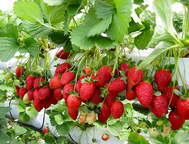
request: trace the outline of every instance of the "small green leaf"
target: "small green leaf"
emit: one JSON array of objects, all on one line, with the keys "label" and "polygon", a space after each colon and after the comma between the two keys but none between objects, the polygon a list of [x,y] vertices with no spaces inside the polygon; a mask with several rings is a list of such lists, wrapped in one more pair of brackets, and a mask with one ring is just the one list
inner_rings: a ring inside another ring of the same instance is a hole
[{"label": "small green leaf", "polygon": [[48,36],[51,42],[56,45],[59,46],[63,46],[64,43],[68,40],[68,36],[66,35],[65,37],[64,32],[56,31],[52,31],[54,32],[51,32]]},{"label": "small green leaf", "polygon": [[0,37],[0,44],[1,42],[0,49],[0,60],[3,62],[5,62],[9,60],[14,57],[14,55],[17,51],[19,47],[19,45],[16,39],[5,37]]},{"label": "small green leaf", "polygon": [[60,136],[60,138],[59,136],[57,140],[58,144],[64,144],[65,141],[69,141],[68,140],[66,137],[62,136]]},{"label": "small green leaf", "polygon": [[8,135],[7,135],[1,131],[0,132],[0,137],[1,143],[7,143],[10,139]]},{"label": "small green leaf", "polygon": [[11,111],[11,108],[9,107],[0,107],[0,118],[5,116],[7,113],[7,112]]},{"label": "small green leaf", "polygon": [[18,112],[25,112],[26,110],[26,106],[24,102],[25,101],[20,101],[18,105],[17,104],[17,108]]},{"label": "small green leaf", "polygon": [[66,135],[67,133],[68,135],[69,129],[69,125],[66,123],[64,123],[61,125],[56,126],[56,129],[59,135],[60,134],[62,136]]},{"label": "small green leaf", "polygon": [[141,144],[150,144],[149,141],[146,140],[143,136],[139,135],[138,138],[138,142]]},{"label": "small green leaf", "polygon": [[18,17],[23,18],[21,19],[25,19],[32,22],[37,22],[41,23],[45,22],[43,20],[43,15],[39,6],[36,2],[30,1],[18,1],[14,3],[14,5],[13,10],[14,8],[14,13],[18,15]]},{"label": "small green leaf", "polygon": [[132,18],[132,20],[129,24],[128,33],[130,33],[138,31],[144,27],[140,24],[138,23],[136,23]]},{"label": "small green leaf", "polygon": [[138,144],[138,140],[137,139],[139,135],[140,134],[134,133],[136,132],[131,132],[129,135],[129,136],[128,140],[129,144]]},{"label": "small green leaf", "polygon": [[11,86],[6,84],[0,84],[0,90],[4,90],[2,91],[7,90],[5,91],[13,92],[14,90],[15,89]]},{"label": "small green leaf", "polygon": [[29,115],[32,117],[36,117],[38,115],[38,111],[33,107],[35,106],[31,106],[28,110]]},{"label": "small green leaf", "polygon": [[186,132],[182,130],[178,131],[178,132],[174,137],[171,142],[171,144],[188,144],[189,140],[189,134]]},{"label": "small green leaf", "polygon": [[50,144],[54,144],[55,142],[55,137],[51,135],[45,135],[44,139],[45,141],[45,143]]},{"label": "small green leaf", "polygon": [[136,8],[135,11],[138,17],[149,5],[141,5],[141,6]]},{"label": "small green leaf", "polygon": [[110,132],[111,133],[116,136],[120,135],[123,129],[123,124],[119,121],[116,122],[116,123],[112,125],[108,125],[108,129]]},{"label": "small green leaf", "polygon": [[18,35],[18,33],[17,26],[15,26],[12,24],[7,24],[6,27],[1,28],[0,31],[0,37],[8,37],[12,38],[17,39]]},{"label": "small green leaf", "polygon": [[66,0],[43,0],[44,2],[51,6],[55,6],[60,5]]},{"label": "small green leaf", "polygon": [[145,1],[143,0],[134,0],[134,4],[142,5],[141,4]]},{"label": "small green leaf", "polygon": [[67,9],[68,14],[73,15],[75,15],[80,7],[80,5],[76,4],[71,4],[73,5],[69,5],[68,4]]},{"label": "small green leaf", "polygon": [[19,115],[20,119],[25,122],[29,122],[30,120],[30,119],[29,115],[25,112],[20,112]]},{"label": "small green leaf", "polygon": [[118,44],[114,41],[113,41],[110,39],[106,37],[97,37],[95,40],[96,44],[101,48],[103,49],[116,48],[114,47]]},{"label": "small green leaf", "polygon": [[58,114],[54,116],[54,118],[57,124],[59,125],[63,124],[63,119],[62,114]]},{"label": "small green leaf", "polygon": [[8,24],[8,20],[7,16],[0,16],[0,27],[2,27],[6,26],[7,22]]},{"label": "small green leaf", "polygon": [[16,124],[14,125],[14,129],[16,136],[17,136],[21,135],[27,132],[28,131],[24,128]]},{"label": "small green leaf", "polygon": [[120,140],[127,141],[130,133],[130,131],[126,131],[122,133],[121,134],[119,137]]},{"label": "small green leaf", "polygon": [[32,58],[33,57],[37,56],[37,55],[39,51],[37,42],[32,38],[28,38],[26,39],[25,40],[25,47],[22,48],[26,49],[29,53]]}]

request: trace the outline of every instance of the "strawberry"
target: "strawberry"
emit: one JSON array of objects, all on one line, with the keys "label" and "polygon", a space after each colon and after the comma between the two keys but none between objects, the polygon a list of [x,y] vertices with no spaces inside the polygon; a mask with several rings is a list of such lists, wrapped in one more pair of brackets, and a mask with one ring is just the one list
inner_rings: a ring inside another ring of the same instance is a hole
[{"label": "strawberry", "polygon": [[39,95],[41,100],[47,99],[48,98],[52,96],[52,92],[50,88],[48,86],[44,86],[40,88],[39,91]]},{"label": "strawberry", "polygon": [[29,90],[33,88],[33,85],[35,78],[33,75],[29,75],[26,79],[26,88]]},{"label": "strawberry", "polygon": [[94,82],[96,87],[101,87],[105,84],[101,82],[99,76],[97,74],[96,77],[93,73],[91,77],[91,78]]},{"label": "strawberry", "polygon": [[27,93],[27,89],[23,87],[22,86],[19,90],[19,95],[23,100],[24,95]]},{"label": "strawberry", "polygon": [[114,98],[113,98],[109,95],[108,94],[105,100],[106,103],[110,108],[115,101]]},{"label": "strawberry", "polygon": [[44,128],[42,133],[44,136],[46,132],[47,134],[49,131],[49,129],[48,128]]},{"label": "strawberry", "polygon": [[80,95],[82,100],[88,101],[93,95],[95,91],[95,84],[92,82],[85,82],[81,85],[80,90]]},{"label": "strawberry", "polygon": [[103,141],[107,141],[109,137],[109,135],[105,133],[101,136],[101,138]]},{"label": "strawberry", "polygon": [[28,98],[30,101],[34,99],[33,96],[33,91],[32,90],[28,90]]},{"label": "strawberry", "polygon": [[110,83],[110,84],[108,88],[109,91],[112,92],[117,93],[122,91],[126,89],[127,86],[124,80],[122,78],[124,77],[119,77],[115,79]]},{"label": "strawberry", "polygon": [[55,73],[55,75],[62,74],[68,69],[71,68],[70,64],[66,62],[65,62],[61,64],[56,68]]},{"label": "strawberry", "polygon": [[81,99],[76,96],[72,94],[68,96],[67,101],[68,108],[72,111],[77,111],[80,106],[82,101],[81,100]]},{"label": "strawberry", "polygon": [[155,74],[154,78],[155,82],[157,85],[158,89],[160,92],[164,90],[168,85],[172,79],[172,77],[171,72],[166,69],[162,69],[158,70]]},{"label": "strawberry", "polygon": [[39,112],[42,110],[45,105],[45,101],[43,100],[38,99],[34,99],[33,102],[34,108]]},{"label": "strawberry", "polygon": [[51,80],[50,79],[49,86],[53,89],[61,88],[62,86],[61,82],[60,84],[60,79],[59,75],[54,76]]},{"label": "strawberry", "polygon": [[74,73],[70,71],[66,72],[64,72],[61,77],[60,83],[63,85],[65,85],[69,83],[73,80],[74,80],[75,76],[75,73]]},{"label": "strawberry", "polygon": [[89,66],[85,66],[84,71],[86,75],[90,76],[90,75],[92,71],[90,67]]},{"label": "strawberry", "polygon": [[[163,94],[165,94],[163,95],[167,98],[168,102],[171,100],[170,107],[173,108],[176,106],[177,99],[178,97],[173,91],[173,88],[172,86],[170,86],[166,87],[166,88]],[[176,87],[174,89],[180,90]],[[173,95],[172,95],[172,91],[173,93]],[[172,97],[172,100],[171,98]]]},{"label": "strawberry", "polygon": [[52,96],[42,101],[45,101],[45,105],[44,106],[45,109],[49,108],[51,105],[51,104],[55,104],[53,105],[57,104],[58,100],[57,100]]},{"label": "strawberry", "polygon": [[33,92],[33,99],[39,99],[40,101],[39,90],[37,89],[36,88]]},{"label": "strawberry", "polygon": [[77,111],[73,111],[68,108],[68,113],[70,117],[74,120],[76,120],[78,115],[78,109]]},{"label": "strawberry", "polygon": [[82,123],[84,123],[86,119],[86,116],[82,116],[82,114],[79,118],[79,122]]},{"label": "strawberry", "polygon": [[142,80],[143,75],[143,71],[141,69],[137,70],[136,71],[137,67],[133,67],[129,69],[128,74],[128,88],[131,89],[135,86],[139,84]]},{"label": "strawberry", "polygon": [[19,96],[19,91],[20,87],[16,85],[16,87],[15,85],[17,95]]},{"label": "strawberry", "polygon": [[21,74],[22,76],[25,71],[25,67],[21,66],[18,66],[16,69],[15,73],[16,73],[17,78],[20,78]]},{"label": "strawberry", "polygon": [[136,87],[136,94],[138,98],[139,101],[143,107],[148,107],[152,101],[153,100],[154,92],[152,84],[148,82],[144,81],[143,81],[138,85]]},{"label": "strawberry", "polygon": [[111,114],[110,107],[106,104],[108,103],[104,102],[102,107],[100,108],[100,112],[102,113],[98,114],[98,119],[100,123],[102,123],[106,122]]},{"label": "strawberry", "polygon": [[74,85],[70,84],[66,84],[63,89],[63,96],[65,100],[67,99],[70,94],[69,93],[70,90],[74,90]]},{"label": "strawberry", "polygon": [[110,92],[108,92],[108,95],[113,98],[113,99],[117,97],[118,93]]},{"label": "strawberry", "polygon": [[56,88],[58,89],[54,89],[53,93],[53,97],[58,101],[62,99],[63,99],[62,88]]},{"label": "strawberry", "polygon": [[40,87],[41,85],[42,87],[42,82],[46,81],[45,80],[44,78],[40,77],[39,77],[35,79],[33,83],[34,90],[35,89],[39,89]]},{"label": "strawberry", "polygon": [[91,102],[95,103],[93,104],[98,104],[102,102],[103,100],[103,98],[101,98],[101,93],[100,88],[96,88],[92,98],[91,97]]},{"label": "strawberry", "polygon": [[86,118],[87,123],[89,124],[93,124],[96,120],[96,114],[93,110],[92,112],[87,113]]},{"label": "strawberry", "polygon": [[180,118],[184,120],[189,120],[189,98],[185,99],[181,99],[181,98],[180,96],[177,100],[176,107],[177,112]]},{"label": "strawberry", "polygon": [[80,92],[80,88],[82,84],[82,82],[81,84],[82,79],[86,78],[86,75],[84,75],[80,76],[80,77],[76,83],[76,88],[75,88],[77,92]]},{"label": "strawberry", "polygon": [[101,82],[104,84],[109,81],[112,77],[111,72],[112,72],[112,68],[110,66],[104,65],[106,66],[102,66],[99,70],[97,74]]},{"label": "strawberry", "polygon": [[167,99],[163,96],[163,94],[160,96],[154,96],[154,97],[149,107],[152,112],[157,116],[158,116],[160,119],[162,115],[165,114],[166,115],[168,109],[167,106],[168,108],[168,103]]},{"label": "strawberry", "polygon": [[126,99],[129,100],[134,100],[136,97],[136,89],[127,89],[126,92]]},{"label": "strawberry", "polygon": [[111,113],[114,119],[119,119],[122,115],[124,111],[124,106],[122,102],[120,101],[116,101],[112,104],[111,109]]},{"label": "strawberry", "polygon": [[184,123],[185,121],[181,119],[175,111],[171,111],[169,114],[169,120],[171,124],[171,129],[176,130],[180,129]]},{"label": "strawberry", "polygon": [[125,62],[126,63],[122,63],[119,68],[119,71],[123,71],[125,74],[126,77],[128,74],[129,68],[130,70],[129,63]]},{"label": "strawberry", "polygon": [[70,54],[69,52],[65,52],[64,49],[62,50],[60,50],[56,55],[57,58],[66,59],[67,59]]}]

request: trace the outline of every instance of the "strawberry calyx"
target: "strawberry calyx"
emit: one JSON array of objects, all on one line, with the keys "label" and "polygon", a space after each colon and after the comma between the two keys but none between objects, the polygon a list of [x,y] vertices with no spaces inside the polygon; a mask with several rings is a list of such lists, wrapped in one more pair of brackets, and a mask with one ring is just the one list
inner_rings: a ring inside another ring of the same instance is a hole
[{"label": "strawberry calyx", "polygon": [[157,96],[161,96],[163,94],[159,91],[157,91],[153,93],[155,94],[153,95]]}]

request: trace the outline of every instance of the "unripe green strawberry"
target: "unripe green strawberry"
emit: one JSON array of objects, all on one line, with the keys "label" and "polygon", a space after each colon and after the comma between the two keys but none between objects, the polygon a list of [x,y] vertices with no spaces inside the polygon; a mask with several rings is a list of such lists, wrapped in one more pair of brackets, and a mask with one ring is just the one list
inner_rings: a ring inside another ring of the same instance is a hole
[{"label": "unripe green strawberry", "polygon": [[104,84],[109,81],[112,77],[111,72],[112,72],[112,68],[110,66],[104,65],[106,66],[102,66],[99,70],[97,74],[101,82]]},{"label": "unripe green strawberry", "polygon": [[44,86],[40,88],[39,91],[39,95],[41,100],[47,99],[48,98],[52,96],[52,91],[48,86]]},{"label": "unripe green strawberry", "polygon": [[160,117],[164,114],[165,116],[166,114],[168,110],[167,106],[168,108],[168,103],[167,99],[163,96],[163,94],[160,96],[154,96],[154,97],[150,105],[150,109],[154,114],[160,118],[162,118]]},{"label": "unripe green strawberry", "polygon": [[127,86],[124,80],[123,81],[123,77],[119,77],[115,79],[110,83],[110,84],[108,88],[109,91],[112,92],[117,93],[122,91],[126,89],[127,87]]},{"label": "unripe green strawberry", "polygon": [[87,101],[92,97],[95,91],[95,84],[92,82],[85,82],[81,85],[80,90],[80,95],[82,100]]},{"label": "unripe green strawberry", "polygon": [[81,99],[76,96],[72,94],[68,96],[67,101],[68,108],[72,111],[77,111],[81,104]]},{"label": "unripe green strawberry", "polygon": [[103,98],[101,98],[101,93],[100,88],[96,88],[92,98],[91,97],[91,102],[95,103],[93,104],[98,104],[102,102],[103,100]]},{"label": "unripe green strawberry", "polygon": [[156,138],[157,137],[158,137],[160,133],[159,133],[155,127],[154,128],[150,128],[148,129],[150,137]]},{"label": "unripe green strawberry", "polygon": [[96,114],[93,110],[92,112],[87,113],[86,118],[87,123],[89,124],[93,124],[96,120]]},{"label": "unripe green strawberry", "polygon": [[114,119],[119,119],[122,115],[124,111],[124,106],[122,102],[120,101],[116,101],[112,104],[111,109],[111,113]]},{"label": "unripe green strawberry", "polygon": [[26,93],[23,98],[24,103],[26,104],[30,104],[31,102],[28,98],[28,93]]},{"label": "unripe green strawberry", "polygon": [[155,82],[157,85],[158,89],[160,92],[164,90],[168,85],[172,79],[172,77],[171,72],[165,69],[161,69],[159,70],[155,73],[155,77],[154,78]]},{"label": "unripe green strawberry", "polygon": [[56,88],[58,89],[54,89],[53,93],[53,97],[58,101],[62,99],[63,99],[62,88]]},{"label": "unripe green strawberry", "polygon": [[143,81],[138,85],[136,87],[136,94],[138,98],[139,101],[143,107],[148,107],[152,101],[154,94],[154,92],[152,84],[148,82],[144,81]]},{"label": "unripe green strawberry", "polygon": [[51,80],[50,79],[49,86],[53,89],[61,88],[62,86],[61,82],[60,84],[60,79],[59,75],[54,76]]},{"label": "unripe green strawberry", "polygon": [[29,90],[33,88],[33,85],[35,78],[33,75],[29,75],[26,79],[26,88]]},{"label": "unripe green strawberry", "polygon": [[138,67],[133,67],[129,69],[128,74],[128,87],[129,89],[133,89],[133,87],[139,84],[142,80],[143,75],[143,71],[139,69],[140,70],[136,70],[137,68]]},{"label": "unripe green strawberry", "polygon": [[75,73],[74,73],[70,71],[66,71],[68,72],[64,72],[61,77],[60,83],[63,85],[65,85],[69,83],[73,80],[74,80],[75,76]]},{"label": "unripe green strawberry", "polygon": [[175,111],[171,111],[169,114],[169,120],[171,124],[171,129],[176,130],[180,129],[184,123],[185,121],[186,120],[182,120]]},{"label": "unripe green strawberry", "polygon": [[189,120],[189,98],[185,99],[181,99],[181,98],[180,96],[177,100],[176,109],[178,114],[181,119],[185,120]]},{"label": "unripe green strawberry", "polygon": [[74,120],[76,120],[78,115],[78,110],[74,111],[73,111],[68,108],[68,113],[70,117]]}]

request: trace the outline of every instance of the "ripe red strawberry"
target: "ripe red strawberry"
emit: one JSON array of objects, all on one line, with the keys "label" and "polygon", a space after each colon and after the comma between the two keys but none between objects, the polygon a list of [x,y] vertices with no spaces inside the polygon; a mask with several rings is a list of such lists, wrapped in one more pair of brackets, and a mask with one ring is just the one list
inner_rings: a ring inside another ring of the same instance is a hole
[{"label": "ripe red strawberry", "polygon": [[115,101],[114,98],[113,98],[109,95],[108,94],[105,100],[106,103],[110,108]]},{"label": "ripe red strawberry", "polygon": [[23,87],[22,86],[19,90],[19,95],[23,100],[24,95],[27,93],[27,89]]},{"label": "ripe red strawberry", "polygon": [[103,100],[103,98],[101,98],[101,93],[100,88],[96,88],[92,98],[91,97],[91,102],[96,103],[94,104],[98,104],[102,102]]},{"label": "ripe red strawberry", "polygon": [[40,101],[39,90],[37,89],[36,88],[33,92],[33,99],[39,99]]},{"label": "ripe red strawberry", "polygon": [[48,86],[44,86],[40,88],[39,91],[39,95],[41,100],[47,99],[48,98],[52,96],[52,92],[50,88]]},{"label": "ripe red strawberry", "polygon": [[91,77],[91,78],[94,82],[96,87],[101,87],[105,84],[101,82],[99,76],[97,74],[96,77],[93,73]]},{"label": "ripe red strawberry", "polygon": [[122,91],[126,89],[127,86],[124,80],[123,81],[123,77],[119,77],[115,79],[110,83],[110,84],[108,88],[109,91],[112,92],[117,93]]},{"label": "ripe red strawberry", "polygon": [[158,70],[155,74],[155,78],[154,76],[155,83],[157,84],[158,89],[160,92],[164,90],[168,85],[172,79],[172,77],[171,72],[166,69],[162,69]]},{"label": "ripe red strawberry", "polygon": [[65,62],[61,64],[56,68],[55,73],[55,75],[64,73],[67,69],[71,68],[70,64],[66,62]]},{"label": "ripe red strawberry", "polygon": [[124,106],[122,102],[120,101],[116,101],[112,104],[111,109],[111,113],[114,119],[119,119],[122,115],[124,111]]},{"label": "ripe red strawberry", "polygon": [[81,85],[80,90],[80,95],[82,100],[87,101],[92,97],[95,91],[95,84],[92,82],[85,82]]},{"label": "ripe red strawberry", "polygon": [[83,79],[87,76],[85,75],[84,75],[80,76],[80,77],[76,83],[76,88],[75,88],[77,92],[80,92],[80,88],[82,84],[81,81]]},{"label": "ripe red strawberry", "polygon": [[30,101],[34,99],[33,96],[33,91],[32,90],[28,90],[28,98]]},{"label": "ripe red strawberry", "polygon": [[171,124],[171,128],[174,130],[177,130],[181,128],[185,121],[180,118],[177,113],[174,112],[176,111],[171,111],[169,114],[169,120]]},{"label": "ripe red strawberry", "polygon": [[[166,88],[163,94],[165,94],[163,95],[167,98],[168,102],[171,100],[170,107],[173,108],[176,106],[177,98],[179,97],[173,92],[173,88],[172,86],[170,86],[166,87]],[[176,87],[174,89],[180,90]],[[173,95],[172,95],[172,91],[173,93]],[[172,96],[172,100],[171,97]]]},{"label": "ripe red strawberry", "polygon": [[63,85],[65,85],[69,83],[73,80],[74,80],[75,76],[75,73],[74,73],[70,71],[66,72],[64,72],[61,77],[60,83]]},{"label": "ripe red strawberry", "polygon": [[108,92],[108,95],[113,98],[113,99],[117,97],[118,93],[110,92]]},{"label": "ripe red strawberry", "polygon": [[127,89],[126,92],[126,99],[129,100],[134,100],[135,99],[137,95],[136,94],[136,89]]},{"label": "ripe red strawberry", "polygon": [[136,70],[137,68],[138,67],[133,67],[129,69],[128,74],[128,88],[131,89],[135,86],[139,84],[142,80],[143,75],[143,71],[139,69],[140,70]]},{"label": "ripe red strawberry", "polygon": [[45,101],[44,100],[36,99],[34,97],[33,104],[35,109],[39,112],[42,110],[45,105]]},{"label": "ripe red strawberry", "polygon": [[109,135],[107,134],[103,134],[101,137],[103,141],[107,141],[109,137]]},{"label": "ripe red strawberry", "polygon": [[63,95],[64,99],[67,99],[70,94],[69,95],[70,90],[74,90],[74,85],[70,84],[66,84],[63,89]]},{"label": "ripe red strawberry", "polygon": [[139,101],[143,107],[148,107],[152,101],[154,96],[154,92],[152,84],[148,82],[144,81],[143,81],[138,85],[136,87],[136,94],[138,98]]},{"label": "ripe red strawberry", "polygon": [[189,98],[185,99],[187,100],[181,99],[181,98],[180,96],[177,100],[176,107],[177,112],[180,118],[184,120],[189,120]]},{"label": "ripe red strawberry", "polygon": [[44,78],[40,77],[39,77],[35,79],[33,85],[34,89],[38,89],[42,86],[42,82],[46,81],[45,80]]},{"label": "ripe red strawberry", "polygon": [[54,76],[51,80],[50,79],[49,86],[53,89],[61,88],[62,86],[61,82],[60,84],[60,79],[59,75]]},{"label": "ripe red strawberry", "polygon": [[69,52],[65,52],[64,49],[62,50],[60,50],[56,55],[57,58],[66,59],[67,59],[70,54]]},{"label": "ripe red strawberry", "polygon": [[112,77],[111,72],[112,72],[112,68],[110,66],[104,65],[106,66],[102,66],[99,70],[97,74],[101,82],[104,84],[109,81]]},{"label": "ripe red strawberry", "polygon": [[100,123],[102,123],[106,122],[111,114],[110,107],[105,103],[107,102],[104,102],[102,107],[100,108],[100,112],[102,113],[98,114],[98,119]]},{"label": "ripe red strawberry", "polygon": [[19,96],[19,91],[20,87],[16,85],[16,87],[15,85],[17,95]]},{"label": "ripe red strawberry", "polygon": [[58,101],[62,99],[63,99],[63,97],[62,88],[56,88],[58,89],[54,89],[53,93],[53,97]]},{"label": "ripe red strawberry", "polygon": [[149,107],[150,107],[150,109],[154,114],[160,118],[161,118],[162,115],[167,113],[168,109],[167,106],[168,108],[168,103],[167,99],[163,96],[163,94],[160,96],[154,96],[154,97]]},{"label": "ripe red strawberry", "polygon": [[72,111],[77,111],[80,106],[82,101],[81,100],[81,99],[76,96],[71,94],[71,95],[68,96],[67,100],[67,104],[68,108]]},{"label": "ripe red strawberry", "polygon": [[68,108],[68,113],[70,117],[74,120],[76,120],[78,115],[78,109],[77,111],[73,111]]},{"label": "ripe red strawberry", "polygon": [[33,88],[33,85],[35,78],[33,75],[29,75],[26,79],[26,88],[29,90]]},{"label": "ripe red strawberry", "polygon": [[45,105],[44,106],[45,109],[49,108],[51,105],[51,104],[55,104],[53,105],[57,104],[58,101],[52,96],[42,101],[45,101]]},{"label": "ripe red strawberry", "polygon": [[23,66],[18,66],[16,69],[15,73],[16,73],[17,78],[21,78],[19,77],[24,73],[25,69],[25,67]]},{"label": "ripe red strawberry", "polygon": [[44,128],[42,133],[44,136],[46,132],[47,134],[49,131],[49,129],[48,128]]},{"label": "ripe red strawberry", "polygon": [[86,75],[90,76],[92,71],[90,67],[89,66],[85,66],[84,71]]},{"label": "ripe red strawberry", "polygon": [[119,68],[120,71],[124,71],[126,77],[127,75],[128,77],[128,72],[130,68],[129,65],[129,63],[125,62],[126,63],[122,63]]}]

